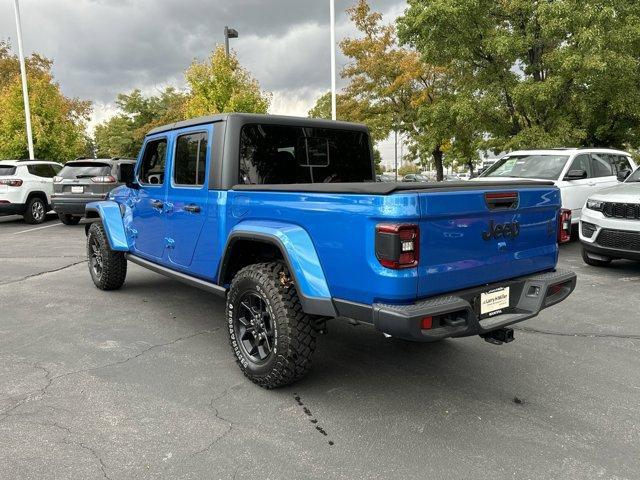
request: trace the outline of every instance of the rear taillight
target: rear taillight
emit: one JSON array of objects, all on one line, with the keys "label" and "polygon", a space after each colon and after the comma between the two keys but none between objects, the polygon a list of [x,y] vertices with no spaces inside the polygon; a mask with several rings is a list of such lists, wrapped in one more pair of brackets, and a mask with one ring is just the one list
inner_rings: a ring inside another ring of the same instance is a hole
[{"label": "rear taillight", "polygon": [[558,231],[558,243],[568,243],[571,239],[571,227],[572,211],[569,209],[561,209],[558,216],[559,220]]},{"label": "rear taillight", "polygon": [[382,266],[392,269],[397,269],[412,268],[417,266],[419,258],[419,229],[418,225],[412,224],[380,224],[376,226],[375,248],[376,256]]},{"label": "rear taillight", "polygon": [[99,176],[93,177],[92,176],[91,181],[95,183],[115,183],[116,181],[115,177],[111,176],[112,175],[108,175],[106,176]]},{"label": "rear taillight", "polygon": [[0,185],[5,185],[13,187],[17,187],[22,186],[23,182],[23,180],[19,179],[0,179]]}]

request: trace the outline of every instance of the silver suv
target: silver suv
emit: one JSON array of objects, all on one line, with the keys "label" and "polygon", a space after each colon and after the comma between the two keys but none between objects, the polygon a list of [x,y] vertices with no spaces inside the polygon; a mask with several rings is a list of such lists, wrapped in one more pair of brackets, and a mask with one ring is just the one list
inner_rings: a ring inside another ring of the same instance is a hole
[{"label": "silver suv", "polygon": [[135,159],[130,159],[112,158],[114,159],[80,159],[67,162],[64,167],[54,179],[52,201],[53,210],[57,213],[63,224],[74,225],[78,223],[84,214],[86,203],[105,199],[110,191],[114,188],[125,183],[131,178],[135,167]]}]

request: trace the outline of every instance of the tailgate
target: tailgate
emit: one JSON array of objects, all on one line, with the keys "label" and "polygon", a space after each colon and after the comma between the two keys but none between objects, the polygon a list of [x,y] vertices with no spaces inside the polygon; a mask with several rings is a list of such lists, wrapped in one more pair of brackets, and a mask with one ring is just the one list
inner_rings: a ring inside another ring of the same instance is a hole
[{"label": "tailgate", "polygon": [[418,298],[500,281],[554,268],[557,260],[557,216],[561,203],[559,190],[554,187],[524,187],[484,188],[478,184],[478,189],[441,192],[418,193],[420,210],[420,258],[418,270]]}]

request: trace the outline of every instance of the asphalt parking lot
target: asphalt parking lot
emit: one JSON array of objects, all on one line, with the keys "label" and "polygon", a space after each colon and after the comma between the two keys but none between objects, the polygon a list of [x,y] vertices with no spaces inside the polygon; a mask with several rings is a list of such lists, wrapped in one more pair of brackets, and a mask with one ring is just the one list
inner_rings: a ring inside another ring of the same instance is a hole
[{"label": "asphalt parking lot", "polygon": [[84,260],[84,226],[64,227],[54,217],[39,227],[24,224],[18,217],[0,218],[0,478],[15,479],[245,478],[276,479],[432,478],[437,479],[640,479],[640,263],[620,262],[605,270],[583,265],[577,243],[562,247],[560,265],[578,272],[578,289],[567,301],[518,326],[515,342],[498,348],[474,337],[426,345],[386,339],[368,327],[336,323],[320,338],[311,375],[293,387],[265,392],[244,379],[233,359],[224,327],[223,302],[206,293],[175,282],[130,264],[125,288],[116,292],[101,292],[92,285]]}]

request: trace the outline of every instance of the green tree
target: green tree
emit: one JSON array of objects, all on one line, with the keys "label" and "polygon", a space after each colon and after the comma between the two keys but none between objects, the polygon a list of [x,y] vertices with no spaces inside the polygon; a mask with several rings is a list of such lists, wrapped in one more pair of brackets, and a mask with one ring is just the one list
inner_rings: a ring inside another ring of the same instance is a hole
[{"label": "green tree", "polygon": [[172,87],[167,87],[156,96],[144,96],[140,90],[135,90],[128,94],[119,94],[115,103],[121,112],[95,127],[94,136],[98,157],[136,157],[145,135],[151,129],[161,125],[178,121],[185,118],[185,106],[188,94],[178,91]]},{"label": "green tree", "polygon": [[[589,145],[622,147],[637,145],[640,122],[640,78],[638,72],[640,53],[640,3],[634,0],[571,0],[534,2],[527,0],[408,0],[409,7],[398,21],[400,38],[417,48],[425,62],[445,68],[453,77],[455,94],[450,98],[449,107],[453,112],[463,112],[469,122],[488,134],[484,144],[495,149],[532,148]],[[469,144],[478,143],[477,135],[465,135]]]},{"label": "green tree", "polygon": [[[51,73],[52,61],[37,54],[33,54],[26,59],[28,84],[35,157],[39,158],[64,162],[87,153],[87,139],[85,130],[91,108],[90,102],[64,96],[59,85],[55,82]],[[28,152],[24,108],[19,63],[17,57],[11,53],[10,44],[0,41],[0,158],[28,158]]]},{"label": "green tree", "polygon": [[[437,121],[434,108],[440,101],[444,88],[448,87],[446,70],[423,62],[416,51],[399,46],[395,26],[383,23],[381,13],[372,11],[366,0],[360,0],[346,11],[359,33],[358,37],[344,39],[339,46],[350,61],[340,74],[349,81],[338,100],[338,113],[345,111],[345,116],[338,115],[339,119],[359,121],[368,125],[375,140],[387,138],[391,132],[404,133],[409,143],[409,156],[424,163],[427,157],[433,157],[440,180],[443,173],[443,146],[450,141],[450,122]],[[343,108],[339,107],[342,98]]]},{"label": "green tree", "polygon": [[417,174],[421,172],[421,168],[419,166],[412,163],[408,163],[404,165],[403,165],[398,168],[398,174],[401,176],[405,176],[409,174]]},{"label": "green tree", "polygon": [[235,54],[232,53],[227,57],[223,46],[218,46],[212,53],[208,60],[203,62],[194,61],[186,71],[185,76],[190,90],[190,94],[186,104],[186,113],[188,117],[231,112],[267,113],[271,98],[269,94],[262,92],[258,83],[247,70],[241,66]]}]

